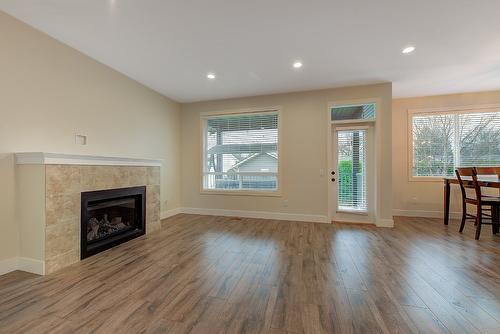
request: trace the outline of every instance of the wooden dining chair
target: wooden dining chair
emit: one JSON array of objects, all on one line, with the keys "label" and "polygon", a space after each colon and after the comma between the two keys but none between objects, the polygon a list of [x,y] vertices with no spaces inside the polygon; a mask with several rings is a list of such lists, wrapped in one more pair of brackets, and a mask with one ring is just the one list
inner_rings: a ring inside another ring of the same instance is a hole
[{"label": "wooden dining chair", "polygon": [[476,169],[477,175],[495,175],[500,177],[500,166],[493,166],[491,167],[475,167]]},{"label": "wooden dining chair", "polygon": [[[492,231],[494,234],[498,233],[500,208],[500,197],[488,196],[483,196],[481,192],[481,188],[478,181],[476,168],[472,167],[470,168],[457,168],[455,172],[460,185],[462,196],[462,219],[460,227],[460,234],[464,230],[466,219],[474,219],[476,227],[475,239],[478,240],[480,235],[482,224],[492,224]],[[468,213],[467,204],[475,206],[476,210],[476,215]],[[469,197],[466,190],[472,188],[474,191],[474,196]],[[464,177],[470,177],[472,181],[462,179]],[[492,223],[487,223],[483,220],[490,220]]]},{"label": "wooden dining chair", "polygon": [[[487,167],[483,166],[484,167],[475,167],[476,169],[477,175],[482,176],[497,176],[500,180],[500,166],[491,166]],[[483,194],[483,197],[499,197],[497,196],[487,195]],[[497,189],[498,195],[500,195],[500,189]],[[498,230],[498,227],[495,228]]]}]

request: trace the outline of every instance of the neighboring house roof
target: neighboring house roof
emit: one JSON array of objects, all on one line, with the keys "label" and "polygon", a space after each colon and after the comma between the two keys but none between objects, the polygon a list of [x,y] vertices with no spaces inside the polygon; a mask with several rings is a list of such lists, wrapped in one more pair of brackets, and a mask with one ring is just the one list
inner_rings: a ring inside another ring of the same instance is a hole
[{"label": "neighboring house roof", "polygon": [[272,152],[277,150],[277,143],[266,143],[262,144],[260,143],[256,144],[224,144],[216,145],[211,148],[206,152],[209,154],[232,154],[236,152],[239,153],[263,153]]},{"label": "neighboring house roof", "polygon": [[267,152],[266,154],[276,159],[277,160],[278,160],[278,156],[277,152]]},{"label": "neighboring house roof", "polygon": [[255,153],[244,159],[235,164],[230,170],[235,170],[246,164],[257,157],[261,156],[262,155],[266,155],[270,157],[275,159],[277,162],[278,158],[277,153],[275,152],[267,152],[265,153]]}]

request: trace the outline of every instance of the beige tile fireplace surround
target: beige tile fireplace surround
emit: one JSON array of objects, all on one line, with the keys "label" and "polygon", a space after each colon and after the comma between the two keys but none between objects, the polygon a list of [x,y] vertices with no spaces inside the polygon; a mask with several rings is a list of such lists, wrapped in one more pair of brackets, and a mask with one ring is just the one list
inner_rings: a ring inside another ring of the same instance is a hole
[{"label": "beige tile fireplace surround", "polygon": [[153,233],[160,229],[160,171],[161,161],[155,160],[66,155],[43,153],[16,153],[16,193],[18,218],[20,222],[21,258],[28,259],[33,271],[43,274],[49,274],[80,260],[80,242],[81,192],[138,186],[146,186],[146,233]]}]

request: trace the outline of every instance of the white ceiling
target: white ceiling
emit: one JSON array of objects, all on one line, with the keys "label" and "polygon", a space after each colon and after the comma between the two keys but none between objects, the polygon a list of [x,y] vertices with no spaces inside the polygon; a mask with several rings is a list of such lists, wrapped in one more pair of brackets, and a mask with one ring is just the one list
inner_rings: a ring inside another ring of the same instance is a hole
[{"label": "white ceiling", "polygon": [[[395,97],[400,97],[500,89],[500,0],[241,0],[0,0],[0,9],[167,96],[181,102],[185,102],[391,81]],[[401,48],[414,43],[418,48],[412,55],[401,55]],[[291,64],[298,58],[305,64],[301,70],[293,70]],[[214,71],[218,77],[212,81],[207,80],[206,73]]]}]

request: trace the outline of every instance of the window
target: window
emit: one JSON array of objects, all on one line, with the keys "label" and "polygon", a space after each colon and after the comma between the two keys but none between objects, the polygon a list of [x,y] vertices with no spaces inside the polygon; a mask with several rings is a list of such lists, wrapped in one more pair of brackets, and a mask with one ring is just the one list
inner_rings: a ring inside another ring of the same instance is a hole
[{"label": "window", "polygon": [[203,190],[242,191],[252,191],[276,193],[278,189],[279,155],[278,145],[279,137],[278,129],[279,113],[276,109],[262,112],[208,116],[202,118],[203,124],[204,149],[203,158]]},{"label": "window", "polygon": [[479,107],[474,109],[468,108],[466,109],[416,113],[412,113],[409,119],[411,123],[411,168],[413,177],[449,176],[454,175],[455,167],[480,166],[487,166],[500,165],[500,108],[483,108]]},{"label": "window", "polygon": [[338,186],[338,211],[344,211],[367,212],[366,172],[366,130],[362,129],[355,129],[353,130],[340,130],[337,132]]},{"label": "window", "polygon": [[376,103],[368,103],[370,104],[349,105],[332,107],[330,113],[331,111],[331,121],[337,122],[354,121],[374,121],[376,114]]}]

